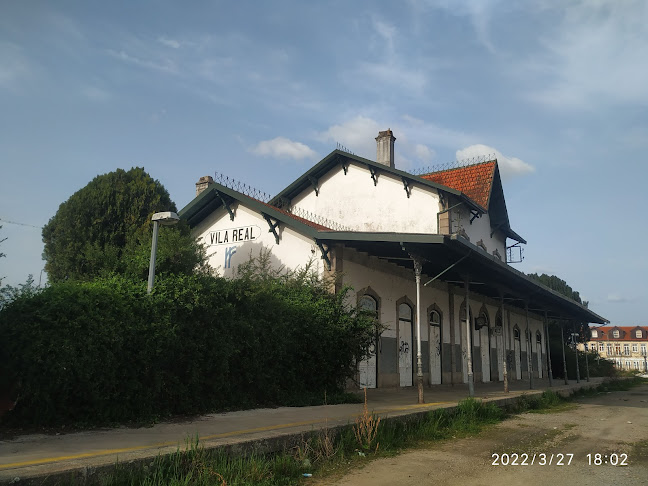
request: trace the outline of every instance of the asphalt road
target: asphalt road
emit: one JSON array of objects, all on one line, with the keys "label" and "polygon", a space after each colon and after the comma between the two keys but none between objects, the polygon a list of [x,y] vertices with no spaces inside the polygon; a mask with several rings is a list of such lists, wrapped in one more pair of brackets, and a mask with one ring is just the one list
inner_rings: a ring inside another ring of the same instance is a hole
[{"label": "asphalt road", "polygon": [[355,470],[334,482],[327,480],[327,484],[362,486],[443,484],[448,485],[481,485],[504,484],[531,486],[536,485],[583,485],[600,484],[648,485],[648,384],[625,392],[614,392],[580,400],[573,406],[559,412],[522,414],[486,430],[476,437],[443,442],[434,446],[371,462],[361,469]]}]

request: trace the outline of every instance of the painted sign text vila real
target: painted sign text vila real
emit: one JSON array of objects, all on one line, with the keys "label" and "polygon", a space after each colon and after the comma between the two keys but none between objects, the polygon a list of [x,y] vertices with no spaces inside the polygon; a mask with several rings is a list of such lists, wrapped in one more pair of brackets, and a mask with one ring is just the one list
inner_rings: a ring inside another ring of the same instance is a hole
[{"label": "painted sign text vila real", "polygon": [[207,243],[209,246],[226,244],[239,243],[249,241],[253,241],[259,238],[261,231],[259,227],[254,225],[220,230],[209,232],[207,239]]}]

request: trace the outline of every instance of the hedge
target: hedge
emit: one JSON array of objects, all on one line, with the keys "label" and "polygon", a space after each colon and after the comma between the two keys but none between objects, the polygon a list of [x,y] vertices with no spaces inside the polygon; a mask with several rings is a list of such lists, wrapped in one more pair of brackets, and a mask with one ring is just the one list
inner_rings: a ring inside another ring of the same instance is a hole
[{"label": "hedge", "polygon": [[355,361],[367,348],[374,331],[370,318],[345,305],[345,294],[331,295],[322,284],[296,276],[254,278],[249,274],[233,281],[206,275],[167,277],[158,281],[152,295],[147,295],[144,283],[116,277],[86,282],[55,283],[39,292],[22,295],[0,309],[0,392],[18,383],[20,398],[15,409],[2,418],[5,423],[39,425],[98,424],[145,420],[176,414],[189,414],[263,406],[307,404],[326,393],[340,392],[354,368]]}]

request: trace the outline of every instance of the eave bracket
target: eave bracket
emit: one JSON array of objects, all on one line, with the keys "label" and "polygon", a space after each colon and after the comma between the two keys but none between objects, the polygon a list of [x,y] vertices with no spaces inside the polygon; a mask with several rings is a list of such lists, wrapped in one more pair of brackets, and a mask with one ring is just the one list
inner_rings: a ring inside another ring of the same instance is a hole
[{"label": "eave bracket", "polygon": [[327,268],[330,272],[331,268],[330,251],[331,249],[330,245],[325,244],[320,241],[316,240],[316,242],[321,252],[321,258],[325,261],[327,265]]},{"label": "eave bracket", "polygon": [[308,176],[308,179],[315,191],[316,196],[320,195],[319,194],[319,190],[318,179],[312,176]]},{"label": "eave bracket", "polygon": [[343,160],[341,164],[345,175],[347,175],[350,164],[351,163],[347,160]]},{"label": "eave bracket", "polygon": [[272,221],[273,218],[272,218],[266,214],[263,214],[264,219],[265,219],[269,226],[269,232],[273,233],[275,237],[276,244],[278,245],[280,241],[279,235],[277,229],[280,223],[280,221],[275,219],[276,220]]},{"label": "eave bracket", "polygon": [[230,216],[231,221],[235,221],[234,220],[235,215],[233,210],[232,209],[231,204],[234,200],[234,199],[227,196],[217,191],[216,190],[216,194],[219,198],[223,205],[227,210]]},{"label": "eave bracket", "polygon": [[409,181],[406,177],[402,177],[402,181],[404,186],[404,189],[407,195],[407,198],[410,198],[411,194],[412,188]]},{"label": "eave bracket", "polygon": [[378,173],[376,169],[376,168],[371,165],[368,165],[368,168],[371,174],[371,177],[374,182],[374,186],[378,185],[377,184]]}]

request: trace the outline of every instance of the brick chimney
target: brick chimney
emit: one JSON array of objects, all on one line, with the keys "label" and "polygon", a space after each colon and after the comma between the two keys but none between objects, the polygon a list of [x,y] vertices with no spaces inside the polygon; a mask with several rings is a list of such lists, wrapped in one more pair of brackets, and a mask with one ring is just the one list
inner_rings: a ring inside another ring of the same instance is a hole
[{"label": "brick chimney", "polygon": [[396,140],[390,128],[386,131],[380,131],[376,138],[377,144],[377,162],[393,168],[395,167],[394,160],[394,143]]},{"label": "brick chimney", "polygon": [[201,193],[209,187],[209,185],[213,184],[214,182],[213,178],[210,176],[202,176],[204,177],[200,177],[199,181],[195,184],[196,186],[196,196],[200,195]]}]

